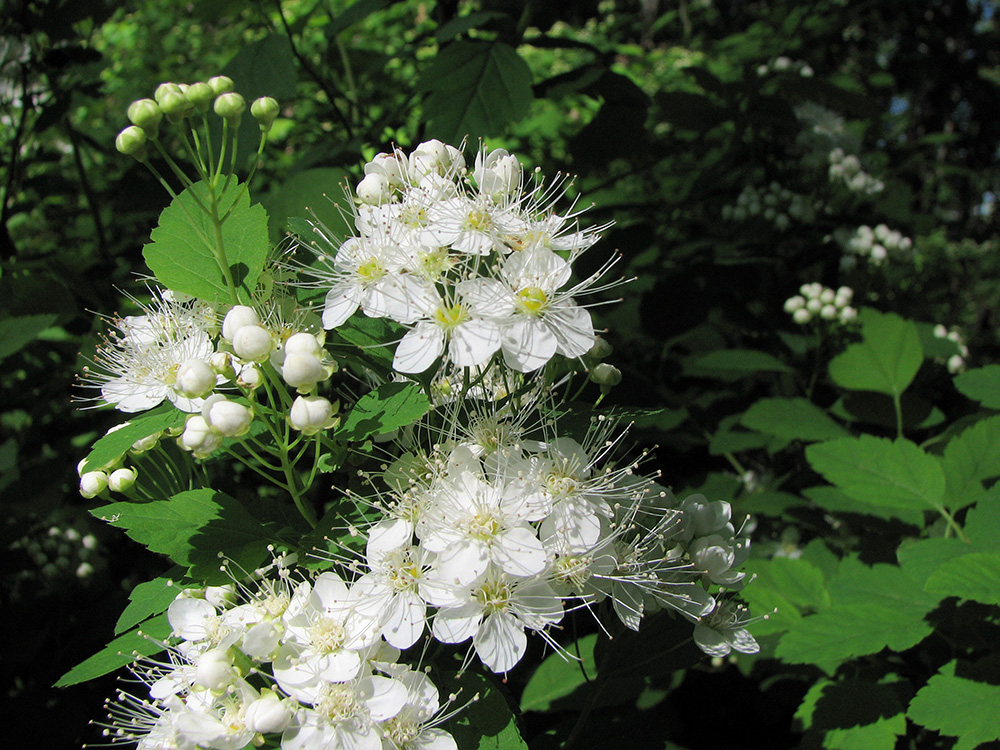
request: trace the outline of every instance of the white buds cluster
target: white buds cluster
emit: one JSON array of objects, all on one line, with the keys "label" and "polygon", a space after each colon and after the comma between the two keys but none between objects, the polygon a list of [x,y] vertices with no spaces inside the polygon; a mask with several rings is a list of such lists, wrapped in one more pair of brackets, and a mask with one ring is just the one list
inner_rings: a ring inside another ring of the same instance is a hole
[{"label": "white buds cluster", "polygon": [[275,351],[271,359],[272,364],[279,370],[285,383],[294,388],[301,394],[306,394],[312,391],[318,383],[325,381],[336,371],[336,366],[323,349],[323,342],[314,334],[307,332],[299,332],[290,336],[279,350]]},{"label": "white buds cluster", "polygon": [[253,417],[251,409],[227,398],[221,394],[215,394],[203,401],[201,413],[189,417],[177,442],[183,450],[192,452],[196,458],[205,458],[220,447],[224,438],[231,437],[241,437],[249,431]]},{"label": "white buds cluster", "polygon": [[288,419],[289,424],[292,428],[300,431],[305,435],[312,435],[335,426],[339,421],[337,414],[339,407],[339,402],[333,403],[321,396],[300,396],[293,402]]},{"label": "white buds cluster", "polygon": [[800,286],[800,294],[789,298],[784,305],[785,311],[790,314],[795,322],[801,325],[809,323],[816,318],[828,321],[837,321],[847,323],[857,318],[857,311],[850,306],[854,291],[847,287],[841,287],[836,291],[817,282]]},{"label": "white buds cluster", "polygon": [[814,76],[814,70],[806,62],[799,60],[794,60],[786,56],[779,56],[772,59],[767,63],[759,65],[756,72],[758,76],[762,77],[767,75],[772,72],[779,73],[789,72],[798,74],[804,78],[810,78]]},{"label": "white buds cluster", "polygon": [[722,210],[722,215],[725,220],[744,221],[750,217],[761,216],[767,221],[771,223],[781,232],[790,227],[793,219],[799,223],[808,224],[815,220],[817,211],[823,206],[820,202],[811,202],[808,197],[794,193],[773,180],[766,188],[759,188],[749,185],[744,187],[737,199],[735,205],[725,205]]},{"label": "white buds cluster", "polygon": [[838,147],[829,152],[829,179],[833,182],[842,182],[850,191],[867,195],[874,195],[880,193],[884,190],[884,183],[863,170],[860,160],[856,155],[845,153],[844,149]]},{"label": "white buds cluster", "polygon": [[873,228],[867,225],[860,226],[851,237],[843,243],[846,249],[858,256],[865,257],[874,265],[880,265],[890,257],[890,252],[896,255],[909,252],[913,246],[912,240],[896,230],[891,230],[886,224],[880,224]]},{"label": "white buds cluster", "polygon": [[970,353],[964,337],[959,329],[955,327],[949,329],[941,324],[934,326],[933,333],[936,339],[946,339],[954,343],[959,351],[948,358],[945,364],[949,372],[953,374],[963,371],[966,365],[966,359]]},{"label": "white buds cluster", "polygon": [[189,358],[180,363],[178,368],[173,386],[174,391],[179,395],[189,399],[203,398],[209,395],[217,383],[217,377],[216,373],[207,361],[195,358]]},{"label": "white buds cluster", "polygon": [[416,184],[430,175],[446,177],[465,168],[465,160],[461,150],[433,139],[420,144],[408,155],[400,151],[392,153],[378,153],[364,168],[365,176],[358,184],[356,190],[358,200],[361,204],[376,205],[392,201],[399,191]]}]

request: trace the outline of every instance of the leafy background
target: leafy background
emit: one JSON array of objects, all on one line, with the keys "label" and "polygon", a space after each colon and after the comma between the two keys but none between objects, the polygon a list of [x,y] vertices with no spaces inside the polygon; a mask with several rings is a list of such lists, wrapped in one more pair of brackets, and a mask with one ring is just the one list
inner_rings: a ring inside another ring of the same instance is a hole
[{"label": "leafy background", "polygon": [[[55,749],[96,741],[100,704],[115,688],[111,676],[53,691],[58,677],[122,633],[112,652],[142,647],[130,627],[159,634],[169,565],[211,567],[213,553],[186,537],[163,547],[172,563],[133,544],[161,521],[154,506],[97,508],[77,495],[75,466],[114,418],[72,402],[73,384],[109,315],[131,311],[122,293],[143,296],[144,251],[167,197],[143,170],[112,149],[128,103],[164,80],[199,80],[224,71],[247,97],[274,95],[284,108],[253,190],[272,217],[266,230],[276,242],[309,210],[341,230],[341,188],[375,152],[432,138],[507,147],[546,174],[577,174],[568,192],[583,196],[587,223],[616,222],[602,243],[622,253],[621,273],[637,276],[618,305],[597,308],[626,382],[609,400],[640,414],[632,434],[656,450],[665,484],[729,501],[754,518],[753,581],[744,596],[761,620],[752,629],[764,646],[760,655],[708,662],[663,617],[608,642],[585,623],[558,636],[583,662],[564,662],[535,644],[524,664],[464,718],[463,747],[682,747],[972,748],[999,738],[1000,489],[1000,362],[997,336],[1000,260],[997,226],[1000,48],[994,0],[897,2],[563,2],[293,1],[282,2],[13,0],[0,15],[0,383],[0,488],[3,505],[4,694],[12,740]],[[827,142],[818,147],[794,108],[819,103],[841,118],[841,139],[886,186],[874,196],[852,192],[827,176]],[[862,315],[852,328],[796,326],[781,308],[804,282],[851,286]],[[760,215],[733,222],[722,217],[744,188],[774,182],[822,207],[811,220],[780,228]],[[914,252],[877,267],[842,268],[836,231],[882,222],[913,238]],[[192,522],[225,518],[235,555],[249,519],[237,486],[231,494],[188,496]],[[957,345],[931,334],[935,324],[960,329],[968,349],[962,373],[947,369]],[[780,55],[812,70],[775,70]],[[506,706],[519,708],[520,718],[494,725]],[[255,147],[254,123],[246,117],[245,152]],[[245,229],[260,236],[262,211]]]}]

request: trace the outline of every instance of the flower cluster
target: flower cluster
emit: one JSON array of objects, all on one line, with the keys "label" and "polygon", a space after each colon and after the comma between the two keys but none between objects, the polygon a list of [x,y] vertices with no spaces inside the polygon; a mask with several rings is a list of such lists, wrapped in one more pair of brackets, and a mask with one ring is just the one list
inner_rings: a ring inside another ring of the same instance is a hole
[{"label": "flower cluster", "polygon": [[431,451],[410,450],[383,472],[377,504],[384,516],[369,532],[363,582],[373,609],[383,609],[382,635],[393,647],[408,648],[428,629],[435,639],[447,643],[470,642],[483,663],[494,672],[508,672],[520,659],[526,648],[526,631],[541,633],[562,620],[568,600],[586,607],[609,598],[619,620],[636,630],[644,613],[669,608],[700,623],[716,609],[716,601],[705,589],[711,585],[739,588],[750,543],[732,527],[729,504],[696,496],[678,504],[671,493],[635,473],[639,460],[616,462],[613,456],[623,439],[606,420],[596,420],[583,442],[551,434],[551,425],[537,435],[526,428],[528,411],[509,414],[479,414],[453,424]]},{"label": "flower cluster", "polygon": [[735,205],[725,205],[722,210],[722,215],[725,220],[744,221],[749,217],[761,216],[781,231],[789,228],[793,219],[801,223],[812,223],[821,204],[811,202],[806,196],[794,193],[776,182],[772,182],[762,189],[747,184],[737,198]]},{"label": "flower cluster", "polygon": [[756,71],[758,76],[762,77],[772,73],[783,73],[787,72],[796,73],[804,78],[811,78],[814,74],[814,70],[806,62],[799,60],[794,60],[786,56],[777,56],[767,63],[759,65]]},{"label": "flower cluster", "polygon": [[843,248],[853,254],[845,257],[841,265],[848,266],[853,264],[856,256],[867,258],[871,264],[877,266],[887,261],[891,254],[901,255],[909,252],[913,246],[912,240],[896,230],[891,230],[886,224],[880,224],[873,228],[867,225],[862,225],[851,235],[842,239]]},{"label": "flower cluster", "polygon": [[104,733],[115,743],[137,743],[139,750],[166,748],[206,748],[232,750],[271,741],[285,750],[321,750],[332,747],[348,747],[360,750],[456,750],[455,740],[438,725],[447,719],[436,687],[425,673],[396,662],[400,653],[379,639],[377,622],[364,606],[359,584],[350,585],[333,571],[297,581],[281,557],[272,566],[278,575],[255,574],[253,583],[181,591],[166,611],[173,635],[166,644],[166,659],[138,664],[132,670],[148,691],[148,700],[120,691],[117,702],[109,704],[110,720]]},{"label": "flower cluster", "polygon": [[829,152],[829,179],[833,182],[842,182],[851,192],[873,195],[880,193],[884,190],[884,183],[863,170],[860,160],[856,155],[845,153],[844,149],[837,147]]},{"label": "flower cluster", "polygon": [[12,568],[4,574],[3,584],[12,602],[19,600],[24,589],[36,592],[39,587],[57,589],[66,585],[67,580],[85,582],[107,564],[98,540],[93,533],[79,531],[80,519],[73,519],[57,513],[38,521],[8,545],[6,549],[9,554],[26,556],[31,564],[16,570]]},{"label": "flower cluster", "polygon": [[321,244],[318,264],[311,269],[315,286],[326,290],[322,324],[329,330],[341,326],[360,309],[366,316],[391,320],[408,328],[394,351],[393,368],[400,373],[423,373],[439,362],[460,369],[486,365],[499,351],[508,368],[523,373],[539,370],[555,355],[578,359],[594,346],[595,334],[589,311],[576,303],[576,297],[615,285],[598,285],[614,258],[588,279],[572,283],[572,263],[599,238],[601,228],[579,229],[574,211],[559,215],[553,206],[567,187],[558,181],[554,185],[526,184],[519,161],[504,150],[480,151],[471,170],[458,149],[430,140],[407,155],[401,151],[379,154],[365,166],[365,176],[354,193],[356,235],[339,244],[315,227]]},{"label": "flower cluster", "polygon": [[969,350],[964,337],[959,329],[953,326],[949,329],[941,324],[934,326],[933,333],[934,337],[940,339],[945,339],[955,344],[958,352],[947,358],[946,365],[949,372],[954,374],[963,371],[966,365],[966,360],[969,355]]},{"label": "flower cluster", "polygon": [[846,324],[857,317],[857,310],[850,306],[854,291],[847,287],[841,287],[835,291],[818,283],[803,284],[799,294],[788,299],[784,305],[785,311],[790,314],[795,322],[802,325],[806,324],[817,318],[827,321],[838,321]]}]

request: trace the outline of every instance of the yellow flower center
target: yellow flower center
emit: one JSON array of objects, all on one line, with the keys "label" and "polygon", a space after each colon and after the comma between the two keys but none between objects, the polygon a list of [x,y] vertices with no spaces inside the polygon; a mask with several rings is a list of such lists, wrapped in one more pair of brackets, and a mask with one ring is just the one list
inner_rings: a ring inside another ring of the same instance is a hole
[{"label": "yellow flower center", "polygon": [[531,315],[539,315],[543,312],[548,300],[546,293],[541,289],[537,287],[528,287],[518,292],[518,302],[521,310]]},{"label": "yellow flower center", "polygon": [[363,263],[358,266],[358,274],[364,283],[375,281],[385,275],[386,270],[377,258],[371,257]]},{"label": "yellow flower center", "polygon": [[481,588],[477,589],[474,593],[475,598],[483,607],[491,612],[500,612],[507,609],[513,594],[512,588],[506,582],[500,581],[487,581]]},{"label": "yellow flower center", "polygon": [[435,311],[434,316],[435,321],[446,331],[451,331],[469,318],[468,311],[459,303],[454,305],[442,305]]}]

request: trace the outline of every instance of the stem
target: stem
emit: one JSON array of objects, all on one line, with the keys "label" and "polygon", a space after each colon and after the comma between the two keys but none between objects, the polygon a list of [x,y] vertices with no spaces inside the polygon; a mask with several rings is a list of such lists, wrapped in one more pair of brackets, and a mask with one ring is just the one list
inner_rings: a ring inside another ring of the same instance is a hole
[{"label": "stem", "polygon": [[897,393],[893,393],[893,402],[896,415],[897,440],[903,437],[903,420],[900,395]]},{"label": "stem", "polygon": [[231,301],[234,305],[239,304],[239,299],[236,285],[229,265],[226,256],[222,232],[222,220],[219,215],[219,204],[214,185],[209,182],[208,187],[210,202],[210,209],[208,214],[212,223],[215,246],[213,250],[214,255],[230,293]]}]

